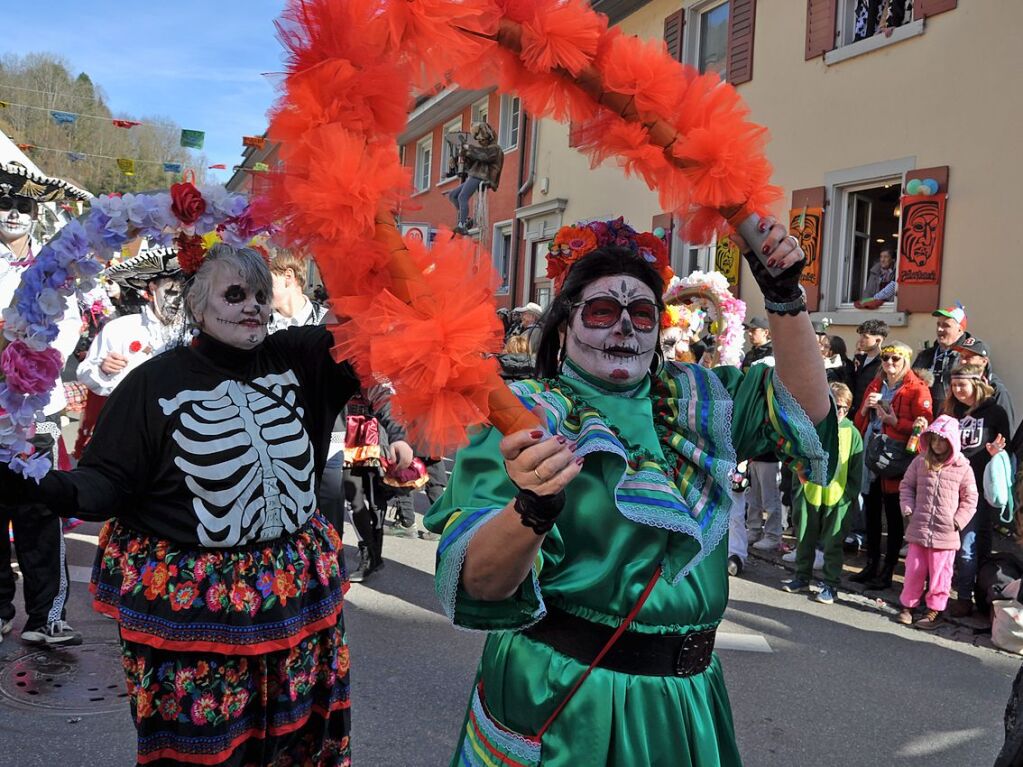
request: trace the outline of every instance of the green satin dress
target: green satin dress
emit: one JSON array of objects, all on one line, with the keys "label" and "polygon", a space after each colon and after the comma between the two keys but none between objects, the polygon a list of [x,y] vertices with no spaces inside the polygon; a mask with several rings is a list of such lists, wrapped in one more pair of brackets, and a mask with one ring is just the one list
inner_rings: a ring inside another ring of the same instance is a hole
[{"label": "green satin dress", "polygon": [[811,478],[830,476],[828,449],[833,453],[837,427],[833,413],[815,429],[770,368],[761,365],[744,375],[734,368],[705,369],[695,365],[671,365],[634,388],[617,390],[586,375],[569,361],[557,381],[523,381],[512,386],[526,405],[545,409],[548,429],[575,442],[577,455],[586,456],[583,471],[566,489],[567,504],[543,544],[531,575],[512,598],[497,602],[474,600],[460,586],[461,569],[471,536],[516,495],[497,448],[501,435],[487,428],[459,452],[447,491],[426,517],[426,527],[443,534],[438,549],[436,587],[445,611],[458,627],[489,632],[453,765],[633,766],[645,765],[717,767],[740,764],[729,703],[717,655],[704,673],[687,678],[638,676],[596,668],[539,743],[534,737],[586,666],[518,632],[544,617],[547,603],[594,622],[617,626],[635,603],[659,564],[664,572],[629,630],[646,633],[681,633],[719,624],[728,598],[725,538],[732,499],[730,483],[737,459],[773,450],[792,457]]}]

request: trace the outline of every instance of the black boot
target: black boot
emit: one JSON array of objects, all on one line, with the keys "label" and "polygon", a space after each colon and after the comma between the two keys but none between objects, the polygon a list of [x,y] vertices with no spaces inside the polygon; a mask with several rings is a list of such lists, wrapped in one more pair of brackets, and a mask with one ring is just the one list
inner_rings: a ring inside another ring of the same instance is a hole
[{"label": "black boot", "polygon": [[353,583],[360,583],[364,581],[366,576],[371,572],[369,548],[365,543],[359,542],[358,546],[359,556],[359,560],[357,566],[349,575],[349,581]]},{"label": "black boot", "polygon": [[865,586],[865,590],[885,590],[891,588],[893,578],[894,566],[889,566],[886,561],[885,565],[881,570],[877,577],[869,581]]},{"label": "black boot", "polygon": [[878,572],[879,562],[875,559],[869,559],[865,567],[859,572],[850,576],[849,581],[857,583],[866,583],[876,578]]}]

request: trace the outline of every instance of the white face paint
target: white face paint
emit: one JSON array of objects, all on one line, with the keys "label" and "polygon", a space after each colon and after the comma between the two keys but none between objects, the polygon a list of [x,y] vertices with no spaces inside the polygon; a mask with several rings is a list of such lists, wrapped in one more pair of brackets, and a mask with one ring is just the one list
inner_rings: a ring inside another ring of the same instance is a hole
[{"label": "white face paint", "polygon": [[26,198],[18,197],[4,197],[13,207],[0,211],[0,240],[9,246],[28,236],[31,230],[37,211],[36,205]]},{"label": "white face paint", "polygon": [[251,349],[258,345],[266,338],[272,297],[261,290],[245,284],[238,272],[222,264],[217,264],[211,275],[211,289],[209,299],[201,315],[197,318],[200,328],[210,336],[228,345],[242,349]]},{"label": "white face paint", "polygon": [[149,282],[149,292],[152,303],[153,313],[162,324],[171,325],[178,319],[182,305],[182,285],[179,279],[165,277]]},{"label": "white face paint", "polygon": [[653,291],[639,279],[628,275],[615,275],[598,279],[585,288],[570,315],[566,338],[566,355],[578,366],[600,380],[619,385],[639,383],[649,371],[658,341],[659,322],[655,321],[651,330],[637,331],[629,311],[623,309],[617,320],[608,328],[587,327],[582,318],[584,309],[583,303],[598,297],[610,298],[623,306],[643,300],[656,302]]}]

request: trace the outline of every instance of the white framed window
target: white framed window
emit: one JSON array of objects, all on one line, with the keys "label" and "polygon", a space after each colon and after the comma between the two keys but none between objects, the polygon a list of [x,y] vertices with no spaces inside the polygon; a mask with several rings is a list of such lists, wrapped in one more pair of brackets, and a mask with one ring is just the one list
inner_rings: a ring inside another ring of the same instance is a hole
[{"label": "white framed window", "polygon": [[837,48],[878,35],[891,34],[891,30],[913,22],[913,10],[914,0],[839,0],[836,35]]},{"label": "white framed window", "polygon": [[553,297],[553,282],[547,277],[546,264],[546,259],[552,239],[532,241],[531,261],[532,259],[530,299],[546,309]]},{"label": "white framed window", "polygon": [[680,257],[673,259],[677,263],[678,269],[673,269],[681,276],[685,276],[695,271],[711,271],[714,267],[714,259],[716,251],[716,246],[713,242],[708,244],[696,245],[686,242],[680,250]]},{"label": "white framed window", "polygon": [[518,148],[521,111],[520,97],[506,94],[501,96],[501,105],[499,135],[499,143],[503,150],[508,151]]},{"label": "white framed window", "polygon": [[447,176],[452,156],[451,144],[445,139],[450,133],[462,132],[462,119],[460,115],[442,126],[442,133],[441,156],[439,170],[439,184],[456,176]]},{"label": "white framed window", "polygon": [[424,138],[417,142],[416,149],[414,184],[417,192],[425,191],[430,188],[433,147],[432,135]]},{"label": "white framed window", "polygon": [[727,76],[726,70],[728,49],[729,0],[706,0],[692,4],[688,9],[685,28],[686,46],[685,60],[702,72],[716,72],[724,82]]},{"label": "white framed window", "polygon": [[495,224],[493,228],[492,253],[493,268],[500,278],[500,284],[497,290],[497,294],[505,294],[509,292],[512,245],[512,221],[506,221]]},{"label": "white framed window", "polygon": [[489,122],[489,95],[483,97],[472,105],[471,112],[471,121],[470,130],[475,123],[484,122]]},{"label": "white framed window", "polygon": [[[881,252],[888,249],[898,265],[900,225],[900,201],[906,172],[916,167],[912,157],[849,169],[828,174],[825,179],[830,203],[826,218],[822,254],[822,294],[821,311],[838,311],[853,310],[855,301],[868,300],[883,286],[877,282],[884,272],[881,266]],[[895,312],[895,299],[891,298],[881,307],[881,311]]]}]

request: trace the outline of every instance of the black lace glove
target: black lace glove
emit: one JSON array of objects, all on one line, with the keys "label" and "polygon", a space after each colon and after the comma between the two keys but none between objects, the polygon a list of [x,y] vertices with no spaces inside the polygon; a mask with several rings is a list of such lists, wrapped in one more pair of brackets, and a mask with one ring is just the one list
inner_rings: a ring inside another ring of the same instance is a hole
[{"label": "black lace glove", "polygon": [[751,250],[743,254],[765,299],[765,308],[768,313],[794,315],[806,310],[805,292],[799,282],[802,271],[805,265],[805,260],[801,260],[776,275],[772,275],[761,261]]}]

